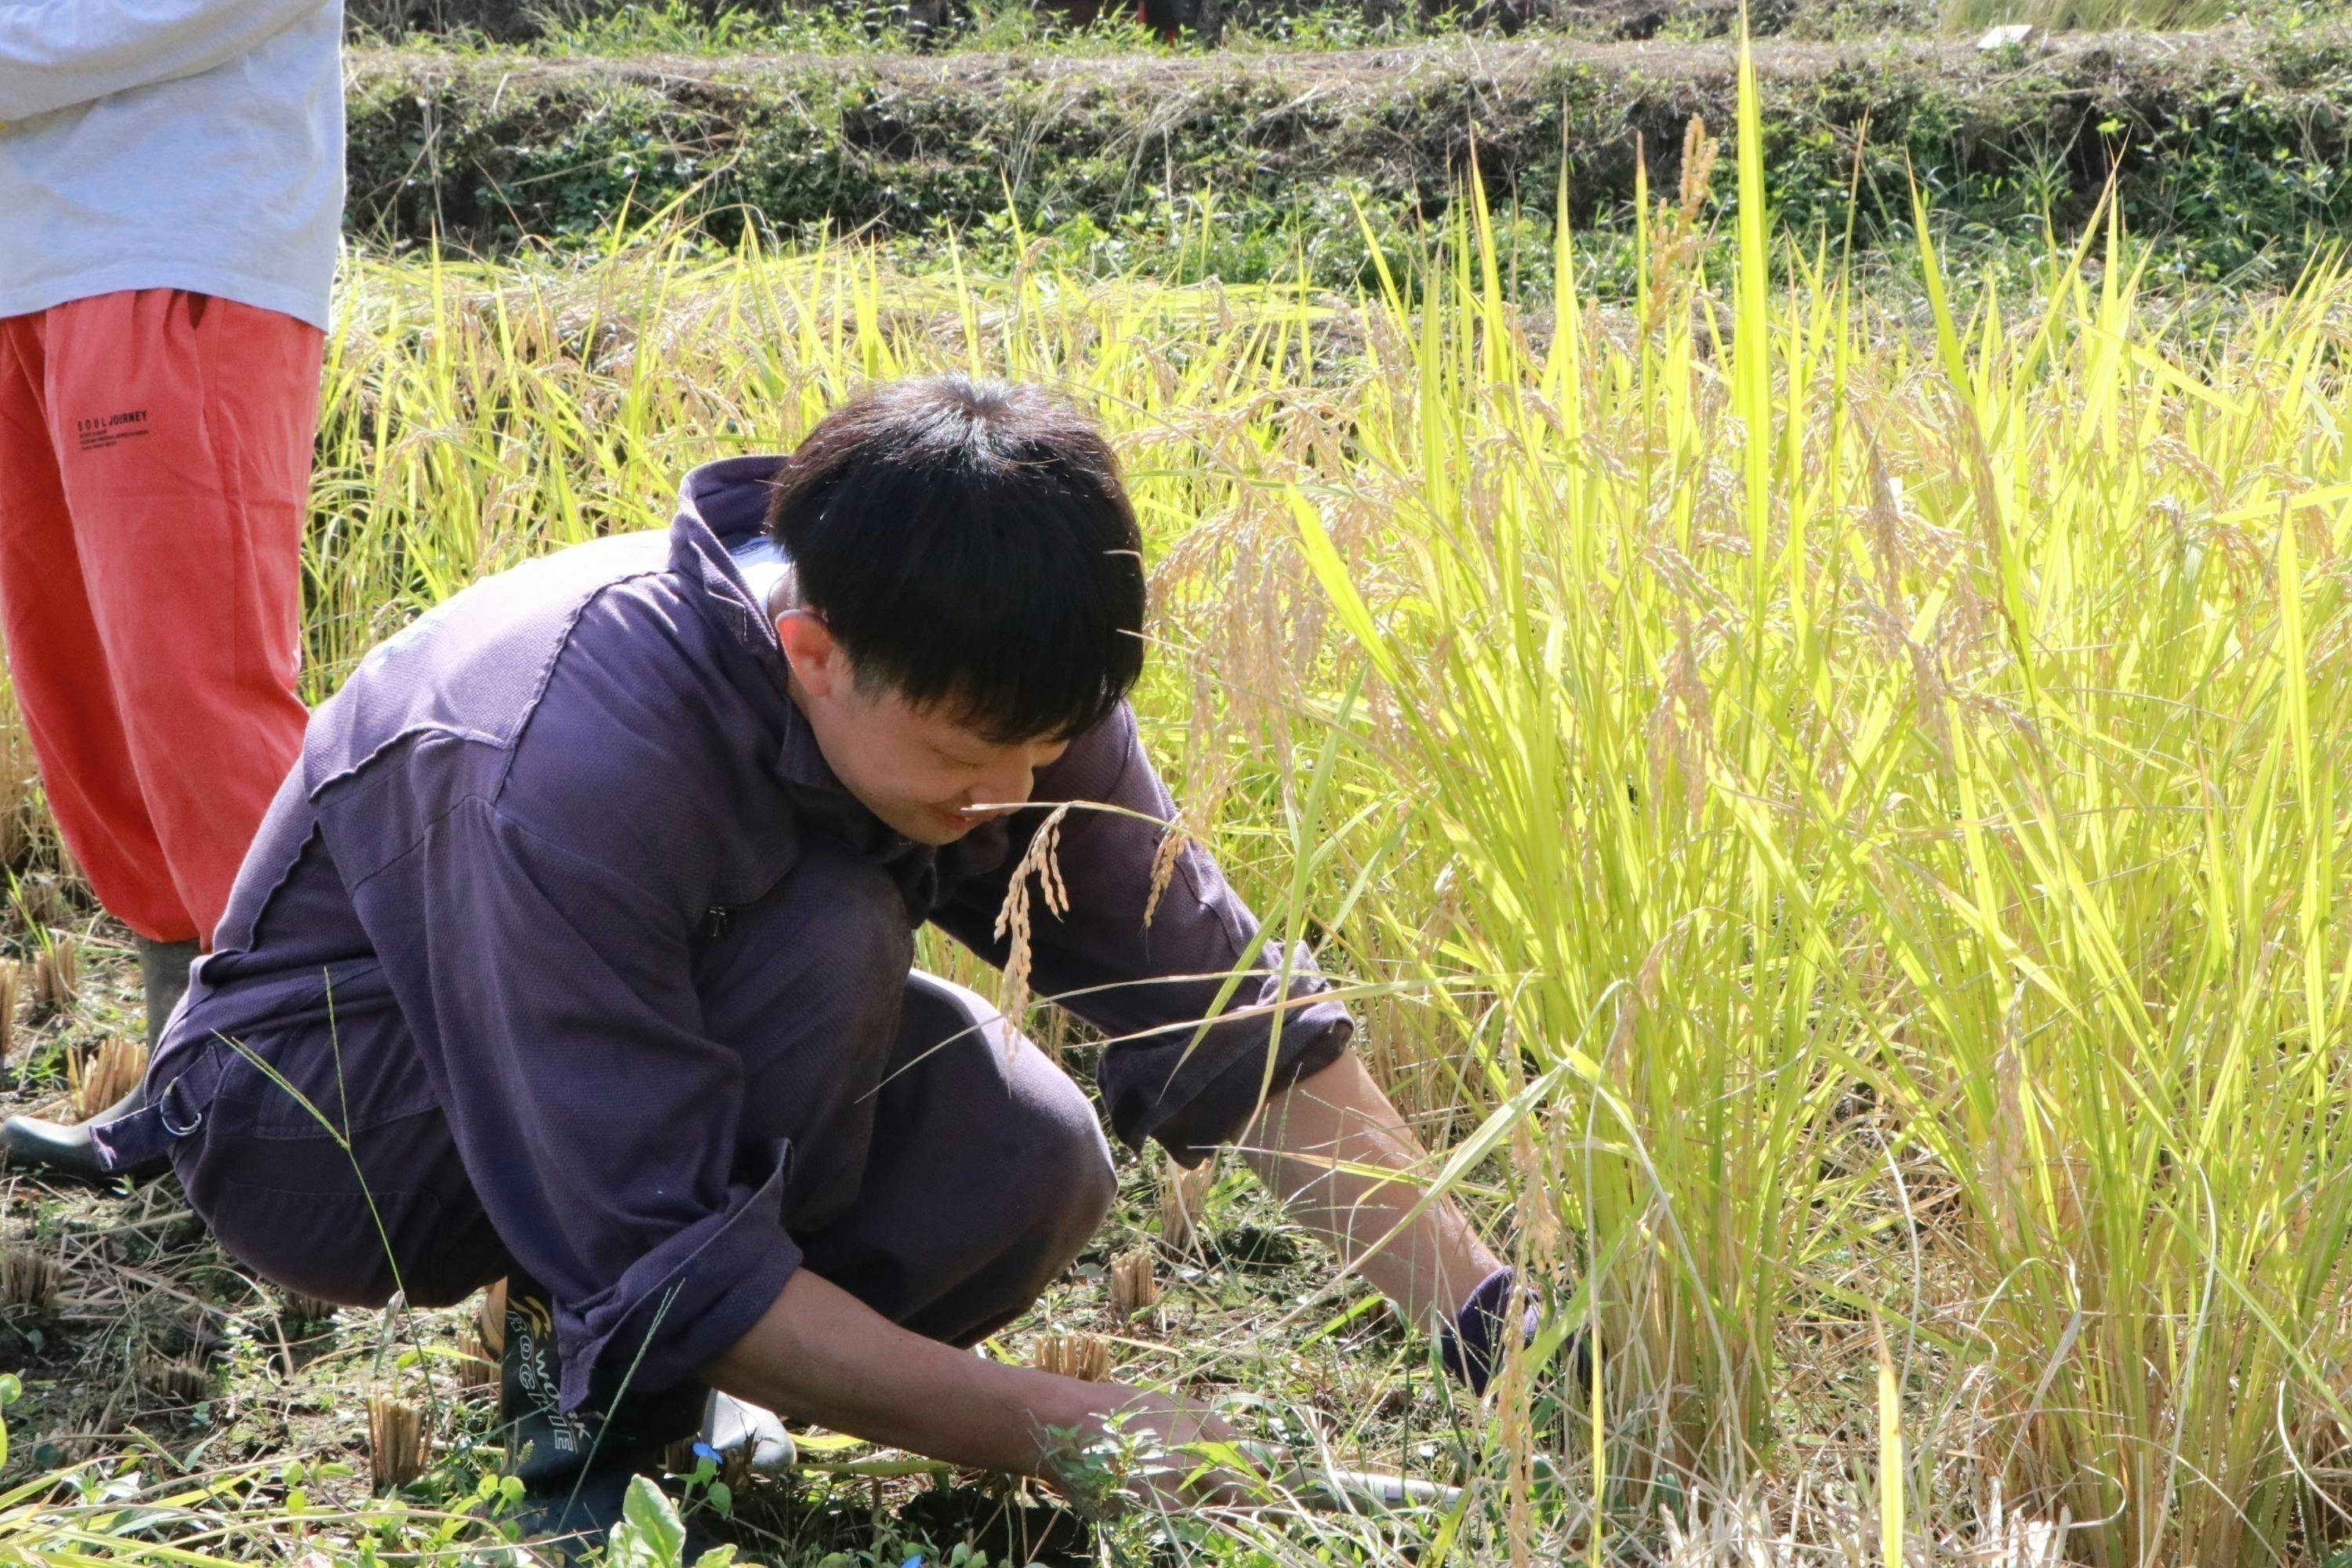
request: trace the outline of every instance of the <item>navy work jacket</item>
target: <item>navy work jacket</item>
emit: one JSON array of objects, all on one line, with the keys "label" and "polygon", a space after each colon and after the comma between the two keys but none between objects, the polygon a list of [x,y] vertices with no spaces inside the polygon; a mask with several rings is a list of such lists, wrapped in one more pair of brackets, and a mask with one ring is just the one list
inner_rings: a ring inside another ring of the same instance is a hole
[{"label": "navy work jacket", "polygon": [[[635,1374],[656,1388],[688,1376],[750,1328],[798,1265],[771,1165],[740,1145],[741,1058],[703,1031],[693,963],[727,912],[778,888],[814,830],[845,836],[890,872],[914,925],[929,920],[997,964],[1006,954],[991,932],[1009,877],[1045,808],[1013,814],[939,851],[898,837],[841,789],[793,699],[776,632],[728,552],[759,529],[778,457],[713,462],[688,476],[673,526],[571,547],[489,578],[445,602],[373,650],[310,721],[302,755],[270,811],[158,1061],[220,1038],[417,1053],[478,1192],[515,1259],[555,1294],[565,1404],[578,1404],[606,1350],[646,1357]],[[1198,848],[1187,848],[1149,926],[1143,919],[1160,828],[1129,816],[1077,810],[1066,818],[1058,855],[1070,915],[1034,906],[1034,982],[1108,1037],[1097,1078],[1113,1128],[1131,1146],[1154,1137],[1187,1162],[1245,1128],[1262,1095],[1335,1059],[1352,1027],[1302,950],[1285,956]],[[1036,776],[1034,800],[1099,799],[1163,821],[1173,812],[1123,706]],[[509,1235],[507,1215],[560,1216]],[[1219,1009],[1224,974],[1245,976]]]}]

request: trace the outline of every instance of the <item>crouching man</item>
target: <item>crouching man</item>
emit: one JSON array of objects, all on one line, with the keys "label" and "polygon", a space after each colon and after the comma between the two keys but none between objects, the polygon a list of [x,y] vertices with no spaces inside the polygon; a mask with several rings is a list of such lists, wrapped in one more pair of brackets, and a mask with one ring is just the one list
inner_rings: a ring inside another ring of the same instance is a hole
[{"label": "crouching man", "polygon": [[1304,954],[1283,954],[1197,848],[1157,865],[1170,805],[1123,700],[1142,662],[1145,585],[1137,526],[1105,441],[1077,412],[1035,390],[949,378],[888,384],[832,413],[789,458],[731,458],[692,472],[671,529],[585,543],[499,574],[455,597],[377,648],[314,718],[148,1078],[148,1107],[95,1134],[114,1170],[169,1162],[226,1249],[287,1288],[346,1304],[446,1304],[509,1279],[504,1412],[541,1528],[602,1530],[631,1476],[713,1417],[781,1435],[762,1408],[961,1465],[1053,1478],[1057,1445],[1117,1415],[1178,1446],[1220,1428],[1183,1399],[976,1359],[963,1348],[1015,1320],[1089,1242],[1115,1195],[1108,1147],[1086,1095],[977,995],[911,969],[913,931],[927,920],[998,964],[1009,957],[995,924],[1011,879],[1054,802],[1079,802],[1057,828],[1066,915],[1036,906],[1026,933],[1036,984],[1108,1035],[1098,1082],[1116,1134],[1189,1162],[1243,1139],[1257,1171],[1481,1384],[1509,1278],[1456,1211],[1378,1173],[1422,1165],[1423,1153],[1349,1049],[1351,1025]]}]

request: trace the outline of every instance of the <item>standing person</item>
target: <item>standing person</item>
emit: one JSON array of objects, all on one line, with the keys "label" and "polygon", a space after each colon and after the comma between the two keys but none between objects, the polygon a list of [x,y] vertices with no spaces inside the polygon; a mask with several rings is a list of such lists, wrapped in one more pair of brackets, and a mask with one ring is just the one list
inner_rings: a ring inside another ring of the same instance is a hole
[{"label": "standing person", "polygon": [[[151,1047],[218,920],[247,843],[299,748],[306,713],[298,697],[299,552],[343,192],[340,0],[0,0],[0,616],[18,700],[58,826],[101,903],[136,935]],[[95,1177],[89,1131],[18,1117],[0,1130],[9,1162]]]},{"label": "standing person", "polygon": [[[1018,963],[1108,1037],[1096,1073],[1112,1130],[1192,1165],[1225,1142],[1480,1387],[1503,1344],[1514,1278],[1449,1200],[1423,1202],[1426,1154],[1352,1050],[1353,1024],[1305,953],[1271,940],[1200,848],[1165,837],[1173,812],[1125,700],[1145,661],[1142,542],[1109,450],[1089,421],[1036,389],[944,377],[882,386],[829,415],[791,456],[724,459],[688,475],[674,527],[582,544],[485,580],[375,648],[317,716],[244,866],[217,939],[149,1073],[152,1103],[99,1139],[119,1163],[169,1151],[193,1205],[231,1255],[286,1288],[343,1303],[442,1305],[508,1280],[502,1407],[533,1528],[602,1533],[630,1482],[731,1395],[738,1426],[782,1434],[770,1409],[961,1465],[1067,1479],[1069,1452],[1122,1415],[1173,1446],[1224,1430],[1209,1410],[1168,1394],[1077,1381],[959,1352],[1017,1318],[1093,1237],[1115,1195],[1109,1151],[1084,1092],[978,995],[913,969],[915,930],[928,921],[997,964]],[[1000,917],[1033,876],[1051,889],[1024,915]]]}]

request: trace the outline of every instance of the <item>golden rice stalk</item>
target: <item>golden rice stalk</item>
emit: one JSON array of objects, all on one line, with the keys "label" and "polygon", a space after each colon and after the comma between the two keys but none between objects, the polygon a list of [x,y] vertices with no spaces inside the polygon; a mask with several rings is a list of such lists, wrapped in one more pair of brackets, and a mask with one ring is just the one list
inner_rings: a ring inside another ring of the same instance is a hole
[{"label": "golden rice stalk", "polygon": [[123,1037],[106,1039],[90,1051],[77,1054],[68,1063],[68,1079],[74,1121],[88,1121],[106,1111],[139,1085],[146,1071],[149,1053],[144,1043]]},{"label": "golden rice stalk", "polygon": [[430,1442],[422,1410],[393,1394],[383,1394],[368,1397],[371,1469],[374,1490],[380,1495],[414,1482],[424,1475],[430,1455]]},{"label": "golden rice stalk", "polygon": [[1039,1370],[1091,1383],[1107,1382],[1109,1376],[1109,1342],[1097,1335],[1083,1333],[1049,1333],[1039,1336],[1032,1347],[1031,1363]]},{"label": "golden rice stalk", "polygon": [[1201,1244],[1200,1225],[1214,1172],[1207,1163],[1190,1171],[1169,1158],[1162,1164],[1160,1184],[1160,1211],[1161,1240],[1169,1247],[1180,1252],[1196,1252]]},{"label": "golden rice stalk", "polygon": [[179,1405],[193,1405],[210,1398],[213,1385],[209,1370],[199,1362],[151,1354],[140,1363],[136,1376],[141,1385],[154,1394]]},{"label": "golden rice stalk", "polygon": [[43,1317],[53,1315],[58,1306],[62,1283],[62,1266],[55,1256],[27,1245],[13,1244],[0,1248],[0,1309],[28,1309],[33,1315]]},{"label": "golden rice stalk", "polygon": [[497,1388],[500,1379],[499,1361],[488,1352],[478,1331],[461,1331],[458,1338],[456,1371],[460,1388],[471,1392]]},{"label": "golden rice stalk", "polygon": [[79,975],[78,943],[70,937],[59,935],[44,947],[35,958],[32,988],[33,1000],[37,1008],[61,1011],[70,1008],[78,997]]},{"label": "golden rice stalk", "polygon": [[1157,1308],[1160,1293],[1153,1254],[1149,1247],[1139,1247],[1114,1258],[1109,1276],[1109,1305],[1113,1315],[1122,1321],[1132,1320]]},{"label": "golden rice stalk", "polygon": [[506,1336],[507,1281],[502,1279],[487,1287],[477,1314],[477,1334],[487,1353],[494,1359],[502,1357]]}]

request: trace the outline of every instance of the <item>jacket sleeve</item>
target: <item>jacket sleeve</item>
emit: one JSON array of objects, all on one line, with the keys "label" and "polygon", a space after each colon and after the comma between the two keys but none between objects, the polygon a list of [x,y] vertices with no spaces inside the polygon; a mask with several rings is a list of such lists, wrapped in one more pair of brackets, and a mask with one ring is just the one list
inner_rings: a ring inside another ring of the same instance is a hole
[{"label": "jacket sleeve", "polygon": [[1099,802],[1137,815],[1073,809],[1060,830],[1057,862],[1068,897],[1068,917],[1057,919],[1032,891],[1032,976],[1036,993],[1057,1000],[1111,1038],[1097,1072],[1113,1128],[1132,1147],[1154,1137],[1188,1165],[1243,1131],[1266,1096],[1336,1060],[1352,1037],[1353,1025],[1340,1004],[1321,996],[1328,985],[1303,945],[1284,952],[1197,845],[1183,849],[1149,923],[1152,871],[1173,805],[1141,747],[1133,713],[1124,705],[1037,776],[1034,807],[1013,816],[1003,862],[958,884],[934,919],[943,929],[1000,967],[1009,953],[992,929],[1015,867],[1055,802]]},{"label": "jacket sleeve", "polygon": [[234,59],[321,8],[320,0],[42,0],[36,4],[0,5],[0,121],[26,119],[137,87],[195,74]]},{"label": "jacket sleeve", "polygon": [[402,1009],[442,1096],[453,1133],[490,1220],[521,1268],[547,1286],[555,1303],[564,1405],[608,1399],[624,1377],[655,1390],[682,1382],[738,1341],[782,1290],[802,1258],[780,1220],[787,1147],[737,1149],[743,1074],[739,1055],[705,1036],[689,963],[691,931],[660,890],[534,833],[478,795],[466,797],[431,820],[419,842],[352,891]]}]

